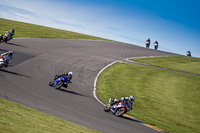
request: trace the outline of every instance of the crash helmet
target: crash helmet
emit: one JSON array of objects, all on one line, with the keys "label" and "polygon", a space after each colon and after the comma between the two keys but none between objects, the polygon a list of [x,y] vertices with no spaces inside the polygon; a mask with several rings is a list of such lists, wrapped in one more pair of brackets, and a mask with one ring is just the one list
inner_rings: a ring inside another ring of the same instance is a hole
[{"label": "crash helmet", "polygon": [[13,51],[9,51],[9,53],[12,57],[13,54]]},{"label": "crash helmet", "polygon": [[14,33],[14,29],[12,29],[12,33]]},{"label": "crash helmet", "polygon": [[68,74],[68,75],[73,76],[73,72],[70,71]]},{"label": "crash helmet", "polygon": [[129,99],[130,101],[134,101],[135,99],[136,98],[132,95],[130,95]]}]

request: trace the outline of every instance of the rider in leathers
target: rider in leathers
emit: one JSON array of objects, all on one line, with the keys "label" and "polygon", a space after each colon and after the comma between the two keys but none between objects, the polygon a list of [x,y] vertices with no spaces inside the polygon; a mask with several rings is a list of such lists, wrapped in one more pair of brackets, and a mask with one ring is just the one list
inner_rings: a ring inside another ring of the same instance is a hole
[{"label": "rider in leathers", "polygon": [[128,107],[128,110],[132,110],[133,103],[135,99],[136,98],[132,95],[129,96],[131,97],[122,97],[121,100],[117,99],[114,99],[110,98],[109,101],[110,106],[111,106],[122,101],[123,102],[128,105],[129,109]]},{"label": "rider in leathers", "polygon": [[158,46],[158,42],[157,39],[154,43],[154,49],[156,49],[157,51]]},{"label": "rider in leathers", "polygon": [[146,48],[149,48],[150,46],[150,42],[151,42],[149,37],[146,41]]},{"label": "rider in leathers", "polygon": [[7,41],[11,40],[13,37],[15,33],[15,30],[13,29],[11,30],[6,32],[4,36],[4,40],[7,36]]},{"label": "rider in leathers", "polygon": [[69,83],[73,83],[71,81],[73,74],[73,72],[69,72],[67,73],[62,73],[58,75],[55,76],[54,79],[55,80],[60,77],[65,77],[66,76],[69,82]]},{"label": "rider in leathers", "polygon": [[12,59],[13,51],[11,51],[1,54],[1,58],[3,58],[5,67],[8,67],[8,65],[11,59]]}]

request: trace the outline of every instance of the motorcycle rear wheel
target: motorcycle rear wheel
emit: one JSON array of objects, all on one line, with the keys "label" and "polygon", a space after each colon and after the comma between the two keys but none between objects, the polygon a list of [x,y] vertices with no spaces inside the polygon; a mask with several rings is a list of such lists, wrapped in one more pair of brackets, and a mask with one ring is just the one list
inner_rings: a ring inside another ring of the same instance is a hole
[{"label": "motorcycle rear wheel", "polygon": [[126,109],[122,108],[120,108],[116,111],[115,115],[119,117],[120,116],[122,116],[125,112],[126,114]]}]

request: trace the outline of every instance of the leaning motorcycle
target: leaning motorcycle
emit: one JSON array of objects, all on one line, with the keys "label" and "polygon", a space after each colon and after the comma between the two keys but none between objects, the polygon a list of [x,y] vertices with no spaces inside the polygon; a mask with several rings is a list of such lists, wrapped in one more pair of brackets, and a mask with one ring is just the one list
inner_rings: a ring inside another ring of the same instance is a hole
[{"label": "leaning motorcycle", "polygon": [[115,103],[114,105],[110,106],[110,104],[107,104],[104,109],[105,112],[107,112],[111,111],[114,115],[118,116],[122,116],[123,114],[127,113],[127,111],[131,110],[129,108],[129,106],[126,102],[122,101],[118,102],[120,103]]},{"label": "leaning motorcycle", "polygon": [[59,77],[54,80],[55,81],[50,81],[49,86],[54,86],[55,89],[58,89],[63,86],[66,87],[67,87],[67,85],[69,82],[68,78],[65,76],[63,77]]},{"label": "leaning motorcycle", "polygon": [[3,42],[8,43],[6,42],[10,40],[10,36],[9,33],[6,32],[3,38]]},{"label": "leaning motorcycle", "polygon": [[8,37],[4,36],[3,38],[3,42],[7,43],[8,39]]},{"label": "leaning motorcycle", "polygon": [[4,65],[4,58],[0,56],[0,67],[1,69]]}]

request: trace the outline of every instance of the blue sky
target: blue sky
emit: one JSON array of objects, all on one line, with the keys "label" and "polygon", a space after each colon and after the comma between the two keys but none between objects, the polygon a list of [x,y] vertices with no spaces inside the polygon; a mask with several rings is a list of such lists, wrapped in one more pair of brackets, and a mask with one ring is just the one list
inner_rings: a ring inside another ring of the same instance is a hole
[{"label": "blue sky", "polygon": [[137,45],[145,47],[145,39],[150,38],[152,43],[150,47],[153,48],[153,42],[157,40],[159,43],[159,50],[161,50],[185,55],[188,50],[192,51],[192,56],[196,57],[200,57],[200,47],[199,43],[200,35],[200,9],[199,7],[200,1],[198,0],[130,0],[0,0],[0,17],[2,18],[25,22],[57,28],[77,32],[114,40]]}]

